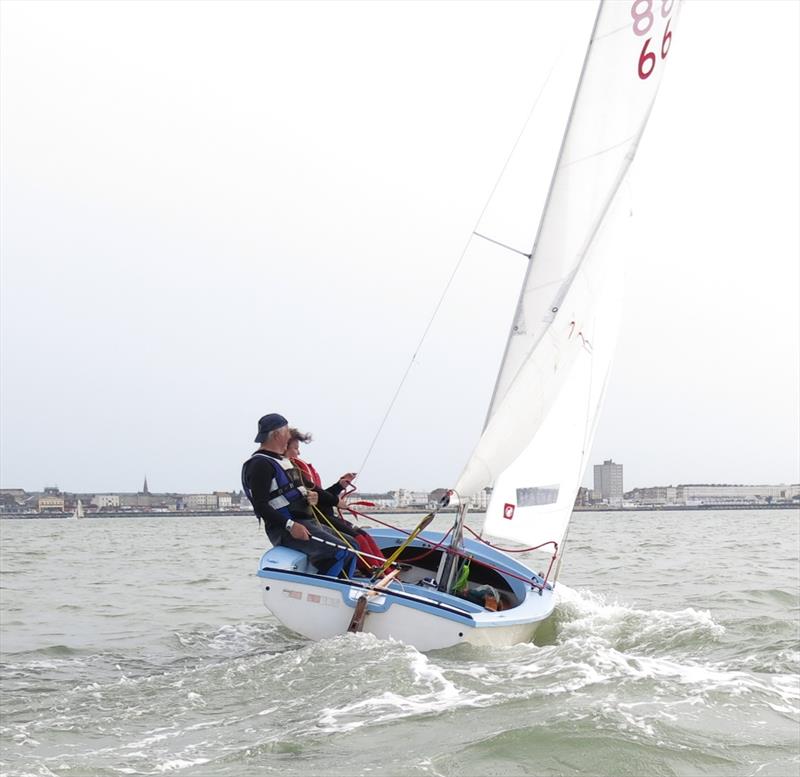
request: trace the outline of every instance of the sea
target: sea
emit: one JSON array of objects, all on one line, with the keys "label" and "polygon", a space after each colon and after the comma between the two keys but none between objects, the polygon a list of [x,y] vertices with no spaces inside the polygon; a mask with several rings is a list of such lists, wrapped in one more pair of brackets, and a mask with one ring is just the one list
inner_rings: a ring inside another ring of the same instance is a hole
[{"label": "sea", "polygon": [[[266,540],[253,515],[189,517],[170,516],[2,521],[0,774],[12,777],[155,775],[450,777],[523,775],[793,777],[800,775],[800,510],[702,511],[575,513],[567,543],[555,614],[532,643],[503,648],[458,647],[424,654],[405,644],[350,633],[315,644],[285,629],[263,607],[255,569]],[[405,514],[388,520],[411,528],[419,517]],[[447,528],[453,516],[439,516],[433,528]]]}]

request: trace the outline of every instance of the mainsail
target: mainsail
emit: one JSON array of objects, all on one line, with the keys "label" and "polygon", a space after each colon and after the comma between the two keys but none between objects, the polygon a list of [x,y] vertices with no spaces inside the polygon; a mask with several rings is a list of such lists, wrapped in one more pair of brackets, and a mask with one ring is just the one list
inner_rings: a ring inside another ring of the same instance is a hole
[{"label": "mainsail", "polygon": [[566,130],[481,438],[454,489],[461,494],[472,494],[489,485],[494,486],[483,529],[490,534],[532,545],[563,540],[590,449],[613,355],[621,305],[621,249],[617,233],[618,194],[651,111],[671,44],[681,0],[606,0],[600,4]]}]

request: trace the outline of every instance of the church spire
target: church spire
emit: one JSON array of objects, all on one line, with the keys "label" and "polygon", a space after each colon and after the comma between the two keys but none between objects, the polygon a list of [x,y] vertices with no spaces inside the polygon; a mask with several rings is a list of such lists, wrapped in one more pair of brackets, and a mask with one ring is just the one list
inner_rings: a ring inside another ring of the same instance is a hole
[{"label": "church spire", "polygon": [[144,478],[143,490],[143,494],[147,495],[150,493],[149,491],[146,474]]}]

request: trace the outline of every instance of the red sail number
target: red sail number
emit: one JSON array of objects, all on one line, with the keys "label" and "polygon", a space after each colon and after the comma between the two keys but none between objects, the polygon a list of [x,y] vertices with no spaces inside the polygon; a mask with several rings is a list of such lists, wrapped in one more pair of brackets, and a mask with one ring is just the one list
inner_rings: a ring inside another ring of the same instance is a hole
[{"label": "red sail number", "polygon": [[[646,35],[650,30],[654,21],[654,16],[652,10],[653,0],[634,0],[630,10],[630,14],[633,20],[633,32],[638,36]],[[641,4],[644,3],[644,9],[640,11]]]},{"label": "red sail number", "polygon": [[[646,51],[652,39],[648,38],[645,42],[640,55],[638,67],[638,76],[643,80],[649,77],[652,73],[655,67],[656,61],[656,57],[655,53]],[[649,67],[645,70],[645,65],[649,63]]]},{"label": "red sail number", "polygon": [[[653,0],[634,0],[631,6],[630,13],[633,22],[632,29],[635,35],[640,36],[646,35],[652,27],[654,22],[653,5]],[[655,52],[647,50],[653,38],[649,36],[644,42],[640,55],[638,65],[638,74],[640,79],[645,80],[653,73],[657,60]],[[670,49],[672,34],[670,30],[671,18],[668,18],[661,44],[661,60],[665,59]],[[671,12],[674,4],[674,0],[662,0],[661,14],[663,18],[667,18]]]},{"label": "red sail number", "polygon": [[664,36],[662,41],[661,52],[661,58],[665,59],[669,50],[671,44],[672,34],[669,30],[669,26],[671,21],[671,18],[667,23]]}]

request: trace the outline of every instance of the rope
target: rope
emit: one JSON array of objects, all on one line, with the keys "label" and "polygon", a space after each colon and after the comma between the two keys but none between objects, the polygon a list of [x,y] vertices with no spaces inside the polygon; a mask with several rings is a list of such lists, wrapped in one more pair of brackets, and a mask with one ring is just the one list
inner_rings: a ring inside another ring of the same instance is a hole
[{"label": "rope", "polygon": [[410,536],[411,532],[380,520],[368,514],[366,514],[354,509],[348,505],[345,509],[346,509],[353,514],[367,519],[386,527],[400,532]]},{"label": "rope", "polygon": [[544,90],[548,84],[554,68],[555,63],[549,71],[536,96],[526,119],[481,210],[474,227],[466,242],[417,345],[368,449],[358,472],[363,474],[365,466],[390,414],[423,344],[428,334],[461,265],[465,255],[514,154],[527,128]]},{"label": "rope", "polygon": [[[351,550],[347,546],[341,545],[319,537],[311,535],[310,540],[341,550]],[[380,557],[361,551],[354,551],[360,555],[375,559],[381,561],[385,560]]]},{"label": "rope", "polygon": [[[422,559],[429,555],[435,550],[443,545],[445,541],[452,531],[452,526],[438,543],[433,544],[421,537],[421,541],[430,544],[430,549],[417,556],[402,559],[403,563],[414,562]],[[346,509],[353,514],[367,519],[391,529],[402,533],[408,536],[412,533],[401,528],[385,522],[381,521],[373,516],[358,511],[347,505]]]},{"label": "rope", "polygon": [[321,517],[335,533],[345,544],[351,551],[358,553],[343,535],[324,514],[320,511],[316,505],[309,504],[315,514],[316,512],[317,520]]},{"label": "rope", "polygon": [[531,578],[522,576],[512,572],[506,568],[500,567],[489,562],[478,559],[464,552],[450,548],[447,552],[469,560],[477,564],[495,571],[503,575],[517,579],[541,591],[547,582],[545,578],[542,584],[537,583]]},{"label": "rope", "polygon": [[[525,548],[507,548],[491,543],[465,524],[464,528],[476,539],[487,546],[502,552],[511,553],[519,553],[528,552],[539,549],[548,545],[553,545],[555,551],[558,549],[558,544],[554,541],[548,541],[536,546]],[[410,532],[401,528],[385,522],[381,521],[373,516],[358,511],[348,506],[346,509],[355,515],[371,520],[386,527],[403,533],[409,536]],[[439,543],[432,545],[432,548],[440,547],[444,540],[452,530],[452,526]]]},{"label": "rope", "polygon": [[[518,553],[533,551],[549,545],[554,546],[554,552],[550,560],[547,572],[544,576],[542,586],[530,579],[516,574],[508,570],[485,561],[480,560],[452,548],[447,551],[461,557],[473,560],[478,564],[527,583],[541,591],[547,583],[552,567],[557,555],[558,545],[555,541],[548,541],[536,546],[518,549],[505,548],[493,544],[484,539],[467,525],[463,526],[481,543],[501,552]],[[446,539],[452,531],[452,526],[437,544],[423,538],[420,539],[431,547],[419,556],[403,559],[403,563],[413,562],[422,559],[437,549],[441,548]],[[382,521],[368,514],[362,513],[348,506],[347,510],[356,515],[368,519],[399,532],[410,536],[410,532]]]},{"label": "rope", "polygon": [[[403,563],[414,562],[422,559],[431,554],[435,550],[442,547],[445,541],[452,531],[452,526],[437,544],[432,544],[428,550],[417,556],[402,559]],[[430,542],[423,539],[424,542]]]},{"label": "rope", "polygon": [[506,548],[493,544],[483,538],[468,526],[464,526],[477,540],[494,549],[507,553],[518,553],[527,552],[539,549],[550,544],[554,546],[554,551],[557,551],[559,545],[554,541],[547,541],[539,545],[526,548]]},{"label": "rope", "polygon": [[[344,536],[323,513],[319,510],[317,506],[309,503],[309,505],[317,516],[317,521],[321,517],[344,543],[347,549],[359,557],[361,557],[361,552],[353,547]],[[348,580],[349,576],[343,567],[342,572]]]}]

